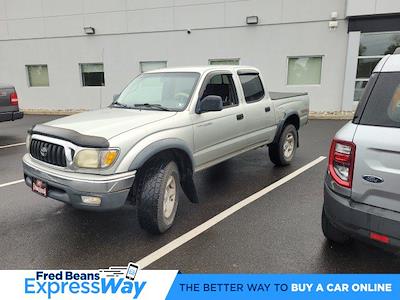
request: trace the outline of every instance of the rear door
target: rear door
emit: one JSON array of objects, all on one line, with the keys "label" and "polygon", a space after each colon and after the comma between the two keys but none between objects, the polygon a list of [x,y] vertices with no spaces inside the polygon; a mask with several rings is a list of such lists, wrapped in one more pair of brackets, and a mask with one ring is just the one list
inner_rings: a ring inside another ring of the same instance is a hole
[{"label": "rear door", "polygon": [[263,142],[268,143],[272,141],[274,137],[276,126],[274,107],[269,96],[265,91],[262,81],[258,72],[254,71],[239,70],[238,73],[239,80],[241,85],[243,94],[244,110],[246,122],[244,132],[246,134],[248,146]]},{"label": "rear door", "polygon": [[360,103],[361,107],[356,114],[360,115],[356,121],[359,124],[354,137],[353,141],[356,146],[356,151],[353,180],[352,199],[356,201],[378,207],[400,212],[400,72],[389,72],[387,73],[374,74],[371,81],[374,85],[364,106]]}]

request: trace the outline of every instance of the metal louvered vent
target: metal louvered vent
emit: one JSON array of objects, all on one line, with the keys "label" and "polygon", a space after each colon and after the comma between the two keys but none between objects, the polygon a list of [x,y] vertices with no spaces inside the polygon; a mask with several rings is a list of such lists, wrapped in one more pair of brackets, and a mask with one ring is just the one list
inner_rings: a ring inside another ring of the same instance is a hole
[{"label": "metal louvered vent", "polygon": [[65,150],[63,146],[42,141],[33,139],[30,146],[30,154],[35,158],[46,163],[62,167],[66,167],[66,163]]}]

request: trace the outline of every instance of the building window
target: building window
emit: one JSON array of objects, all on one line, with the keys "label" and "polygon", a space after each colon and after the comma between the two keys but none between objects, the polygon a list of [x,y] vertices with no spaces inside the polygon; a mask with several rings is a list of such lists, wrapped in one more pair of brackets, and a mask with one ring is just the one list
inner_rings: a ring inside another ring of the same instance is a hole
[{"label": "building window", "polygon": [[239,76],[242,86],[246,102],[255,102],[262,99],[263,98],[265,94],[263,86],[260,78],[258,74],[239,74]]},{"label": "building window", "polygon": [[142,73],[154,70],[166,68],[167,66],[167,61],[142,61],[144,62],[140,62],[140,67],[141,73]]},{"label": "building window", "polygon": [[27,65],[26,67],[28,76],[29,86],[32,87],[45,87],[49,86],[49,80],[48,69],[47,65]]},{"label": "building window", "polygon": [[82,79],[82,85],[85,86],[103,86],[105,85],[104,72],[104,67],[102,63],[94,63],[92,64],[80,64],[81,73]]},{"label": "building window", "polygon": [[355,86],[354,101],[359,101],[370,77],[377,63],[387,54],[392,54],[397,47],[400,47],[400,32],[387,32],[383,33],[362,33],[360,39],[357,72]]},{"label": "building window", "polygon": [[302,57],[288,57],[288,70],[287,85],[319,85],[321,82],[322,57],[322,56],[306,56]]},{"label": "building window", "polygon": [[209,65],[239,65],[240,61],[240,59],[238,58],[233,58],[229,59],[210,59],[209,61]]}]

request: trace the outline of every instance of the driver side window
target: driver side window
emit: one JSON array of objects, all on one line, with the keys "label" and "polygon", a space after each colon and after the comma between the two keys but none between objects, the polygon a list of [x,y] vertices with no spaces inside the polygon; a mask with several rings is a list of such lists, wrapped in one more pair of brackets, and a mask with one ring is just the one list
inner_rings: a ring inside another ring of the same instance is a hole
[{"label": "driver side window", "polygon": [[224,108],[230,107],[238,105],[238,98],[236,92],[236,90],[232,76],[233,75],[227,74],[218,74],[213,76],[207,81],[206,86],[202,95],[199,99],[204,99],[205,97],[210,95],[219,96],[222,98]]}]

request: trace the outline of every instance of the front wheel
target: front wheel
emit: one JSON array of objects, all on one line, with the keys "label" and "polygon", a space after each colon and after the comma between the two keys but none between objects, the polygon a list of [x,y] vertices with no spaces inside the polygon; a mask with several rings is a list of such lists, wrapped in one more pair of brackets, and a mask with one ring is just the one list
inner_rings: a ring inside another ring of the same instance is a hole
[{"label": "front wheel", "polygon": [[168,230],[173,225],[179,201],[179,196],[180,180],[179,171],[177,165],[174,161],[158,160],[150,164],[148,168],[145,170],[139,186],[137,203],[138,217],[139,222],[142,228],[153,233],[162,233]]},{"label": "front wheel", "polygon": [[296,152],[298,141],[297,142],[298,137],[298,133],[296,128],[293,124],[288,124],[282,131],[281,135],[276,143],[271,144],[269,147],[269,155],[272,162],[276,165],[281,166],[285,166],[290,164],[294,157]]}]

